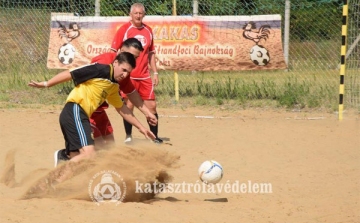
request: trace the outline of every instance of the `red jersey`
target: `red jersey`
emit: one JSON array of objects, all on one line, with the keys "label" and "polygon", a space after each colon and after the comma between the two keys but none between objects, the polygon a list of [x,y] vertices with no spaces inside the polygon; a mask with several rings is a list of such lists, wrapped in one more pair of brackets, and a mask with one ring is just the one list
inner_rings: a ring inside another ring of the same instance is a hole
[{"label": "red jersey", "polygon": [[153,39],[152,29],[144,23],[141,27],[135,27],[130,21],[120,27],[114,37],[111,47],[116,53],[120,48],[125,40],[129,38],[137,38],[142,44],[144,50],[136,60],[136,67],[131,73],[131,79],[146,79],[150,78],[150,73],[148,68],[149,60],[149,53],[151,52],[155,53],[155,49]]},{"label": "red jersey", "polygon": [[96,56],[91,59],[91,63],[110,64],[114,61],[114,58],[115,60],[117,54],[114,52],[106,52],[108,53],[104,53]]},{"label": "red jersey", "polygon": [[[104,53],[92,58],[91,63],[107,64],[111,64],[115,59],[117,54],[114,52],[107,52],[109,53]],[[126,94],[132,93],[135,89],[130,79],[130,75],[127,76],[127,77],[119,82],[118,83],[122,92]]]}]

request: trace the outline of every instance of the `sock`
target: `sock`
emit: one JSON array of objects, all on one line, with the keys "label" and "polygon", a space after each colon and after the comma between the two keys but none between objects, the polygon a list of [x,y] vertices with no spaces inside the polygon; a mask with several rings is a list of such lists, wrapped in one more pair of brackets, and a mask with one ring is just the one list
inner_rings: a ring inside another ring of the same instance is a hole
[{"label": "sock", "polygon": [[149,124],[150,131],[157,137],[155,138],[158,138],[157,133],[158,135],[158,122],[159,124],[158,114],[156,114],[158,113],[154,114],[158,121],[157,125],[155,126],[153,126]]},{"label": "sock", "polygon": [[127,135],[131,135],[132,133],[132,125],[124,119],[123,120],[124,126],[126,134]]},{"label": "sock", "polygon": [[65,159],[65,160],[69,160],[69,158],[70,160],[69,155],[65,148],[61,150],[60,151],[61,155],[59,156],[61,157]]}]

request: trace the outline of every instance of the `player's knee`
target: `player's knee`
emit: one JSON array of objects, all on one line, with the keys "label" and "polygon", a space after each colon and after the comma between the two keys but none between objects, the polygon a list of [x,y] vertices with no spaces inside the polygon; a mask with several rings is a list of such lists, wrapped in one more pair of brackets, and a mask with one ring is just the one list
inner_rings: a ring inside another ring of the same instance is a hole
[{"label": "player's knee", "polygon": [[145,101],[144,102],[144,103],[149,110],[152,111],[153,114],[155,112],[156,114],[156,104],[155,100],[147,100]]},{"label": "player's knee", "polygon": [[70,159],[80,154],[79,150],[75,151],[70,151],[69,155],[68,153],[67,155],[68,155]]},{"label": "player's knee", "polygon": [[131,110],[133,110],[134,106],[129,100],[126,104],[127,107]]},{"label": "player's knee", "polygon": [[94,158],[96,154],[96,153],[94,145],[88,145],[90,146],[85,146],[80,149],[79,152],[81,153],[78,155],[83,157],[81,158],[87,158],[85,159]]}]

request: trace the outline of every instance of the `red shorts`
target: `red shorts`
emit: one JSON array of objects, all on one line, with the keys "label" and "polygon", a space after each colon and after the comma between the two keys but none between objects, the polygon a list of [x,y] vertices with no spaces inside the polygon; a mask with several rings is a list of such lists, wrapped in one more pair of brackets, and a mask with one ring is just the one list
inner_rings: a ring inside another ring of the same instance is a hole
[{"label": "red shorts", "polygon": [[154,86],[151,78],[146,78],[148,79],[140,79],[142,80],[135,79],[131,79],[133,85],[143,100],[155,100]]},{"label": "red shorts", "polygon": [[105,111],[105,110],[100,111],[96,110],[92,115],[90,119],[91,128],[93,133],[93,137],[96,138],[101,136],[105,136],[113,133],[113,129],[111,125],[110,121]]}]

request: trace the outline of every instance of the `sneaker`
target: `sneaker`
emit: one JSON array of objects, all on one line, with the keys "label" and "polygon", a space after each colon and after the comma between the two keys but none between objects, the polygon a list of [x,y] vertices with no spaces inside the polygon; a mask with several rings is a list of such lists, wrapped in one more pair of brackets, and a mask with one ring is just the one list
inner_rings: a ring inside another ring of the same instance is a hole
[{"label": "sneaker", "polygon": [[124,141],[124,143],[131,143],[132,141],[132,136],[131,135],[127,135]]},{"label": "sneaker", "polygon": [[58,162],[70,160],[66,154],[65,153],[65,149],[61,149],[56,151],[55,151],[54,155],[55,167],[60,163]]},{"label": "sneaker", "polygon": [[162,144],[163,142],[163,140],[157,137],[156,137],[153,142],[157,144]]}]

